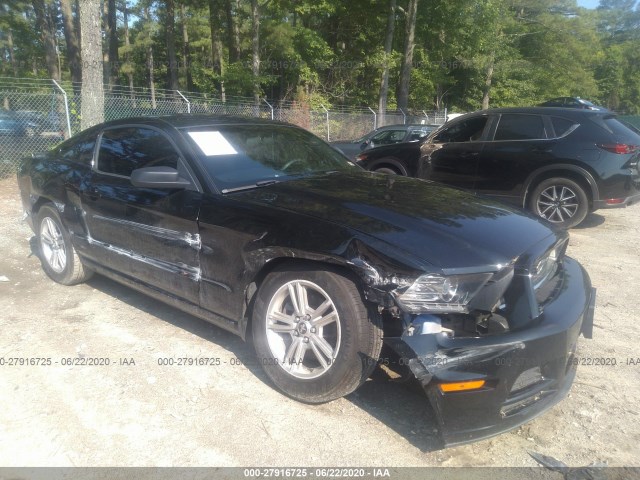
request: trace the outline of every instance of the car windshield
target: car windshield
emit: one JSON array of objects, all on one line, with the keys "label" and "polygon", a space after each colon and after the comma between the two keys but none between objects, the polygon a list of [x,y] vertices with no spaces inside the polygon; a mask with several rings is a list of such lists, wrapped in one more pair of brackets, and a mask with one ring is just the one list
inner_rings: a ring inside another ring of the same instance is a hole
[{"label": "car windshield", "polygon": [[216,185],[223,193],[234,190],[255,187],[267,183],[314,175],[327,172],[348,170],[357,167],[338,152],[317,137],[303,129],[281,125],[217,125],[213,126],[190,128],[184,131],[186,137],[196,148],[201,155],[201,162]]},{"label": "car windshield", "polygon": [[352,141],[351,143],[357,144],[361,144],[363,143],[370,138],[370,136],[378,130],[374,130],[373,132],[369,132],[357,139]]}]

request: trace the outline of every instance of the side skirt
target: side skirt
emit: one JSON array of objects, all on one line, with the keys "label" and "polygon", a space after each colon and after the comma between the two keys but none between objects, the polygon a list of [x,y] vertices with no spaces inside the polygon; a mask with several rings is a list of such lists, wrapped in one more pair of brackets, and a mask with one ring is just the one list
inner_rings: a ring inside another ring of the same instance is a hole
[{"label": "side skirt", "polygon": [[216,314],[204,309],[193,303],[184,300],[159,289],[101,265],[83,256],[82,260],[85,265],[98,273],[115,281],[185,312],[240,336],[239,322]]}]

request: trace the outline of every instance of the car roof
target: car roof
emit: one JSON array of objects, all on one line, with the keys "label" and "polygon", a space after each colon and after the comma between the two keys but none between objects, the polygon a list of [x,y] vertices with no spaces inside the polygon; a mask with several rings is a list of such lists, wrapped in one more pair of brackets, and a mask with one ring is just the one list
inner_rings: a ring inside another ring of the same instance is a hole
[{"label": "car roof", "polygon": [[378,128],[377,130],[389,129],[394,128],[398,128],[419,127],[425,127],[432,126],[434,125],[426,124],[395,124],[391,125],[386,125]]},{"label": "car roof", "polygon": [[480,114],[503,114],[514,113],[529,114],[548,115],[552,112],[555,114],[561,114],[562,116],[575,117],[584,117],[608,115],[613,115],[612,112],[603,110],[586,110],[564,107],[504,107],[502,108],[498,108],[482,110],[463,115],[452,120],[452,122],[464,118],[468,118]]},{"label": "car roof", "polygon": [[239,124],[250,125],[271,125],[276,124],[290,126],[292,125],[288,123],[252,117],[244,117],[225,115],[185,114],[177,114],[173,115],[151,116],[144,116],[123,118],[110,121],[100,125],[103,127],[109,127],[130,124],[137,124],[161,127],[168,124],[176,128],[197,127],[212,125],[235,125]]}]

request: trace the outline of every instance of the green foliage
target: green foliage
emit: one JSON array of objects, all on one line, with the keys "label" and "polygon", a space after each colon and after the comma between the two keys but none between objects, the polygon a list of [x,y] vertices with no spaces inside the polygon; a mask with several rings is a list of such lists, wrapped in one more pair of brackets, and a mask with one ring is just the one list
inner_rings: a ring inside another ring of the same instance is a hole
[{"label": "green foliage", "polygon": [[[419,2],[409,105],[416,110],[439,108],[461,111],[481,108],[483,96],[489,98],[490,106],[532,105],[556,96],[580,96],[631,114],[640,113],[640,8],[634,0],[602,0],[597,11],[577,7],[575,0],[470,0],[424,1]],[[294,101],[307,107],[377,105],[381,75],[385,59],[383,45],[387,22],[388,0],[260,0],[260,94],[274,100]],[[250,1],[215,0],[220,25],[224,67],[218,75],[213,67],[209,0],[176,0],[176,44],[181,88],[185,88],[188,72],[196,90],[219,97],[223,87],[227,96],[253,96],[255,79],[251,67],[252,51]],[[155,87],[166,88],[166,10],[163,2],[155,0],[128,0],[130,46],[125,46],[122,19],[123,0],[119,0],[118,28],[121,84],[126,86],[130,74],[136,87],[149,86],[148,49],[153,49]],[[24,0],[0,2],[0,76],[46,76],[44,57],[31,2]],[[393,49],[389,60],[389,108],[395,108],[395,93],[404,42],[407,0],[397,0]],[[228,3],[233,11],[232,19],[237,25],[240,54],[239,62],[229,63],[229,35],[232,30],[225,8]],[[56,18],[64,81],[69,78],[61,18]],[[190,62],[187,66],[181,26],[187,26]],[[57,5],[60,0],[47,0]]]}]

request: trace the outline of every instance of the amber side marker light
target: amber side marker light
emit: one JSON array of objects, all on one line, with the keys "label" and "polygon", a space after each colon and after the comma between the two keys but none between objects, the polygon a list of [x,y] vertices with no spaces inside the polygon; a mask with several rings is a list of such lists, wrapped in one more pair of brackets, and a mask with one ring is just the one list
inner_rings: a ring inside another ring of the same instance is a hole
[{"label": "amber side marker light", "polygon": [[443,383],[439,385],[440,390],[444,393],[472,390],[482,388],[485,384],[485,380],[474,380],[470,381],[447,383]]}]

